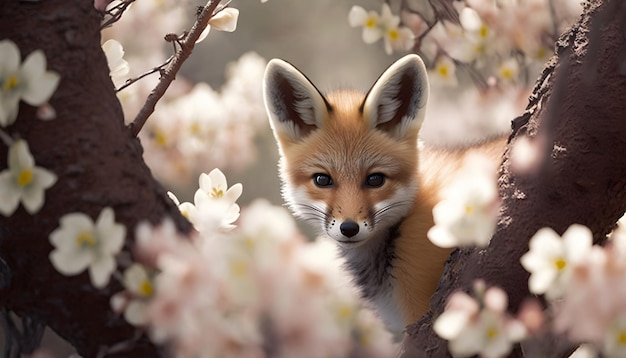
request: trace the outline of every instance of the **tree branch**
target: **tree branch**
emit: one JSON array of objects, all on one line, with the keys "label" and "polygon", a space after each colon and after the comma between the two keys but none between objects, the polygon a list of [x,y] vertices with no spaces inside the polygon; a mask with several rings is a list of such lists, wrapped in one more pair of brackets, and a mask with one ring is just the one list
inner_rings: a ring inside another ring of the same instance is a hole
[{"label": "tree branch", "polygon": [[175,54],[173,59],[163,71],[159,82],[149,95],[144,105],[140,110],[133,122],[129,125],[132,135],[136,137],[148,118],[154,111],[156,104],[164,94],[167,89],[176,76],[182,65],[191,54],[198,39],[207,26],[210,19],[224,7],[216,11],[220,1],[218,0],[209,0],[206,6],[201,9],[194,24],[191,29],[180,43],[180,48]]}]

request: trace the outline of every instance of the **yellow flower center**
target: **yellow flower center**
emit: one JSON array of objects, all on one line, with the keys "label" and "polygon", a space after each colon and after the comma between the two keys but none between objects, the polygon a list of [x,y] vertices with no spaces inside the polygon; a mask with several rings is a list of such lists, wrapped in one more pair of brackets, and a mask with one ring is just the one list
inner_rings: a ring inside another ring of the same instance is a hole
[{"label": "yellow flower center", "polygon": [[339,308],[338,312],[339,318],[345,320],[351,317],[352,315],[353,310],[352,309],[349,305],[343,305]]},{"label": "yellow flower center", "polygon": [[255,240],[252,238],[247,237],[247,238],[244,239],[244,244],[247,249],[252,250],[255,246]]},{"label": "yellow flower center", "polygon": [[210,197],[215,198],[219,198],[223,197],[224,193],[224,191],[223,190],[218,188],[219,187],[213,187],[211,192],[209,193]]},{"label": "yellow flower center", "polygon": [[511,79],[513,76],[513,72],[511,68],[505,67],[506,68],[502,68],[500,72],[502,78],[507,79]]},{"label": "yellow flower center", "polygon": [[238,259],[240,260],[233,260],[230,265],[230,269],[232,274],[237,278],[241,278],[245,276],[248,271],[248,267],[247,263],[243,260]]},{"label": "yellow flower center", "polygon": [[466,205],[465,210],[466,215],[469,215],[473,213],[474,209],[475,208],[471,205]]},{"label": "yellow flower center", "polygon": [[567,266],[567,262],[562,258],[558,257],[560,258],[558,258],[554,260],[554,264],[556,267],[558,271],[562,271]]},{"label": "yellow flower center", "polygon": [[492,340],[498,337],[499,333],[499,332],[497,328],[491,327],[486,332],[486,336],[488,340]]},{"label": "yellow flower center", "polygon": [[166,146],[168,142],[167,137],[164,132],[158,129],[155,129],[153,133],[155,142],[157,143],[157,145],[164,147]]},{"label": "yellow flower center", "polygon": [[19,84],[19,80],[17,76],[13,75],[11,75],[5,80],[3,86],[3,90],[6,92],[8,92],[16,88]]},{"label": "yellow flower center", "polygon": [[542,59],[547,56],[547,49],[544,47],[540,47],[536,54],[537,58]]},{"label": "yellow flower center", "polygon": [[151,296],[153,294],[154,290],[153,286],[149,280],[146,280],[142,282],[139,288],[139,290],[140,294],[147,297],[147,296]]},{"label": "yellow flower center", "polygon": [[365,27],[369,28],[373,28],[377,25],[377,21],[373,18],[372,19],[371,17],[367,19],[365,23]]},{"label": "yellow flower center", "polygon": [[200,133],[200,125],[198,123],[194,123],[190,125],[190,130],[191,134],[198,136]]},{"label": "yellow flower center", "polygon": [[391,40],[398,40],[399,38],[399,32],[395,29],[391,29],[390,31],[389,29],[388,35]]},{"label": "yellow flower center", "polygon": [[618,332],[617,339],[618,344],[622,345],[626,345],[626,331],[622,330],[621,330]]},{"label": "yellow flower center", "polygon": [[92,247],[96,245],[96,240],[92,232],[86,230],[81,233],[76,237],[76,241],[79,247],[80,246],[88,246]]},{"label": "yellow flower center", "polygon": [[484,39],[485,38],[486,38],[489,33],[489,30],[487,26],[485,25],[484,25],[480,27],[479,32],[479,36]]},{"label": "yellow flower center", "polygon": [[448,77],[449,75],[449,70],[447,66],[440,66],[437,68],[437,72],[443,77]]},{"label": "yellow flower center", "polygon": [[20,187],[24,187],[28,185],[32,182],[33,178],[33,171],[30,169],[23,169],[19,174],[17,178],[17,182]]}]

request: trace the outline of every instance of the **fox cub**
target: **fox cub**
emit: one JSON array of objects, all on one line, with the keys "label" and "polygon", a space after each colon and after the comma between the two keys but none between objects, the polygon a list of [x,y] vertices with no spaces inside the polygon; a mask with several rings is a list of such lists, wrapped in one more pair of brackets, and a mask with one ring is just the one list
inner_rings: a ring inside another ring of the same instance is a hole
[{"label": "fox cub", "polygon": [[346,266],[364,299],[370,302],[391,331],[398,334],[428,310],[430,297],[435,289],[450,250],[433,246],[425,234],[433,225],[432,208],[440,199],[439,193],[451,179],[468,152],[478,151],[498,159],[504,148],[504,139],[464,150],[428,148],[418,144],[418,133],[424,119],[429,87],[425,66],[418,55],[407,55],[390,66],[377,80],[367,94],[350,90],[342,90],[323,95],[301,72],[285,61],[274,59],[267,65],[263,87],[265,104],[281,157],[279,165],[284,198],[295,216],[317,223],[324,233],[336,241],[340,252],[346,258]]}]

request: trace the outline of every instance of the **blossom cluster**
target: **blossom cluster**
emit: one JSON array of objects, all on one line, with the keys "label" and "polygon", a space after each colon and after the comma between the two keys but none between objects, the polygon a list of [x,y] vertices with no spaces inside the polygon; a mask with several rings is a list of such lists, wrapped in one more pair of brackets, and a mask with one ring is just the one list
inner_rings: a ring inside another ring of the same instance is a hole
[{"label": "blossom cluster", "polygon": [[362,37],[364,42],[369,44],[376,42],[382,37],[384,41],[385,52],[390,55],[394,51],[405,51],[411,49],[414,43],[414,34],[408,27],[400,26],[400,17],[392,14],[391,9],[387,3],[383,3],[380,16],[376,11],[367,11],[363,8],[359,6],[353,6],[349,14],[349,20],[350,26],[354,27],[363,26]]},{"label": "blossom cluster", "polygon": [[604,357],[623,357],[626,352],[626,229],[620,225],[612,234],[609,243],[604,247],[592,245],[592,232],[582,225],[573,225],[560,237],[550,229],[540,229],[531,240],[529,253],[522,257],[522,264],[531,274],[528,286],[532,293],[544,294],[551,304],[548,313],[552,322],[552,329],[556,332],[565,334],[572,343],[587,343],[586,349],[601,352]]},{"label": "blossom cluster", "polygon": [[[180,89],[179,95],[172,95],[161,102],[159,107],[146,124],[139,136],[145,151],[144,159],[158,179],[171,186],[182,187],[207,168],[218,167],[228,170],[239,170],[244,168],[255,159],[254,137],[259,127],[265,123],[265,114],[262,100],[261,83],[266,61],[255,53],[247,53],[227,68],[227,81],[220,91],[216,91],[207,84],[200,82],[188,90]],[[121,101],[127,116],[133,112],[134,98],[149,88],[138,86],[137,82],[120,93]]]},{"label": "blossom cluster", "polygon": [[395,348],[391,336],[372,312],[360,308],[358,295],[341,269],[332,243],[322,240],[313,243],[305,241],[297,231],[294,221],[284,208],[276,207],[263,200],[258,200],[244,210],[236,228],[227,232],[217,229],[197,232],[189,238],[179,237],[170,221],[166,221],[156,228],[144,223],[138,230],[136,256],[148,265],[156,267],[158,272],[152,281],[147,280],[148,274],[137,272],[135,290],[124,293],[127,300],[116,304],[132,322],[142,322],[147,326],[152,339],[157,342],[170,344],[179,356],[230,357],[260,357],[269,355],[281,357],[339,357],[358,352],[359,356],[390,356]]},{"label": "blossom cluster", "polygon": [[535,81],[534,75],[550,55],[552,45],[558,36],[578,15],[582,9],[580,5],[568,0],[551,1],[545,0],[522,1],[464,0],[451,3],[453,15],[444,16],[444,12],[427,9],[428,5],[415,9],[402,0],[400,16],[393,15],[387,2],[383,3],[382,15],[372,11],[368,12],[359,6],[354,6],[348,15],[350,26],[363,26],[363,41],[370,44],[385,35],[387,53],[391,55],[392,49],[404,51],[414,48],[430,63],[432,83],[456,87],[458,80],[456,67],[460,65],[469,66],[484,79],[504,85],[520,82],[527,85]]},{"label": "blossom cluster", "polygon": [[[37,113],[39,119],[46,120],[55,118],[55,111],[47,102],[55,91],[60,80],[60,75],[47,69],[45,54],[42,50],[36,50],[30,53],[22,63],[19,47],[12,41],[4,38],[0,43],[0,127],[9,127],[15,122],[18,116],[20,99],[32,106],[39,106]],[[0,214],[7,216],[12,216],[21,203],[29,214],[33,215],[40,211],[45,202],[45,191],[56,183],[57,179],[56,174],[42,167],[36,166],[35,160],[31,152],[27,141],[19,138],[19,133],[9,133],[0,128],[0,138],[5,146],[9,147],[7,160],[8,168],[0,172]]]},{"label": "blossom cluster", "polygon": [[[532,87],[541,69],[552,54],[552,47],[559,35],[581,14],[582,8],[579,1],[563,0],[533,0],[529,1],[501,0],[465,0],[445,2],[440,9],[434,2],[413,2],[405,0],[384,1],[381,14],[355,5],[348,14],[348,24],[353,27],[362,27],[363,42],[372,43],[384,36],[386,52],[412,50],[421,56],[427,67],[434,101],[429,102],[427,118],[435,117],[447,121],[456,121],[448,125],[426,120],[422,137],[448,144],[479,140],[508,130],[509,120],[523,111]],[[393,42],[384,29],[397,29],[397,40]],[[394,15],[390,8],[399,8],[399,13]],[[458,123],[463,117],[463,124]]]},{"label": "blossom cluster", "polygon": [[511,352],[513,343],[517,343],[526,337],[527,329],[522,322],[506,313],[508,298],[504,291],[496,287],[485,289],[484,283],[479,281],[475,285],[474,291],[477,299],[464,292],[457,292],[450,296],[444,313],[440,315],[434,324],[433,329],[441,337],[450,341],[448,347],[451,354],[456,357],[469,357],[477,354],[486,358],[494,358],[503,357]]}]

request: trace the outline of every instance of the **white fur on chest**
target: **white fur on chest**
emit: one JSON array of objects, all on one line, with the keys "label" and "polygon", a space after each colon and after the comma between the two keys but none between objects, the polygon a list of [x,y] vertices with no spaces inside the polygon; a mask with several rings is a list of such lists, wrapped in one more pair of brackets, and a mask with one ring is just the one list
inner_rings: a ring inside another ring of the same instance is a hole
[{"label": "white fur on chest", "polygon": [[[405,330],[405,325],[400,307],[394,293],[393,288],[391,289],[381,292],[369,300],[389,331],[395,335],[399,335]],[[388,279],[392,281],[392,278]]]}]

